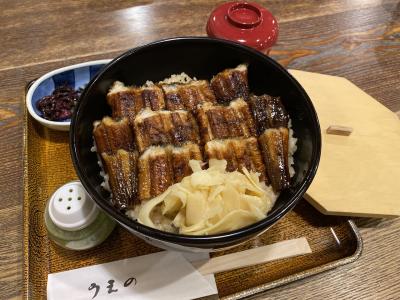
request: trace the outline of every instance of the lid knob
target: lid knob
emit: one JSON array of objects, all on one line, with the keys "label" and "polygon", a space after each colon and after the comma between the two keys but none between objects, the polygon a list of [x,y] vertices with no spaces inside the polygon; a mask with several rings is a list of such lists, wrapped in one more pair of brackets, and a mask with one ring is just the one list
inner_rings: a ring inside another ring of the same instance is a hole
[{"label": "lid knob", "polygon": [[227,16],[229,21],[233,24],[241,28],[251,28],[255,27],[260,23],[262,19],[262,15],[260,10],[255,6],[249,3],[244,2],[242,3],[237,3],[233,5],[228,9]]},{"label": "lid knob", "polygon": [[212,37],[230,40],[252,47],[268,55],[271,48],[277,41],[279,31],[278,24],[274,16],[266,8],[254,2],[240,1],[235,2],[226,2],[216,7],[211,13],[207,23],[206,30],[208,35]]}]

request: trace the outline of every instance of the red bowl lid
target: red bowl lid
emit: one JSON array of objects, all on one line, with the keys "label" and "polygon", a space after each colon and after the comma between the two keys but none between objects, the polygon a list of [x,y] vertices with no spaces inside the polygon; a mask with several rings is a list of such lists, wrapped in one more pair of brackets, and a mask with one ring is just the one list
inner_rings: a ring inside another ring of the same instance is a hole
[{"label": "red bowl lid", "polygon": [[266,9],[257,3],[247,2],[227,2],[217,7],[211,14],[207,23],[207,34],[211,37],[226,39],[241,43],[261,51],[269,49],[276,43],[279,31],[277,22],[274,16]]}]

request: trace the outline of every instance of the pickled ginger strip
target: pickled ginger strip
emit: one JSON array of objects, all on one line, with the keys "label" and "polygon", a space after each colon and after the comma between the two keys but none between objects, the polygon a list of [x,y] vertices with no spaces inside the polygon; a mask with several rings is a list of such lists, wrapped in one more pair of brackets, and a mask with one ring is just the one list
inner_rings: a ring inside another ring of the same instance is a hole
[{"label": "pickled ginger strip", "polygon": [[[193,172],[190,176],[186,176],[182,181],[171,186],[163,193],[157,197],[142,203],[138,211],[138,221],[147,226],[163,230],[174,228],[181,234],[196,235],[206,235],[220,233],[238,229],[263,219],[272,208],[278,195],[263,182],[259,180],[259,174],[244,168],[242,173],[237,171],[231,172],[226,171],[227,162],[223,160],[217,160],[211,159],[209,163],[209,169],[202,170],[200,161],[191,160],[189,164]],[[168,220],[170,224],[158,222],[161,218]],[[155,217],[158,212],[163,215]]]}]

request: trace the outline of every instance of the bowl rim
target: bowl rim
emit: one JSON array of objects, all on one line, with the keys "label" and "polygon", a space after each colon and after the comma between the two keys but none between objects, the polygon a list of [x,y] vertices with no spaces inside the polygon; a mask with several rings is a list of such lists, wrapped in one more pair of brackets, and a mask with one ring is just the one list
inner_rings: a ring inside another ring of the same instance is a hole
[{"label": "bowl rim", "polygon": [[181,245],[191,245],[188,247],[215,247],[212,245],[227,245],[247,236],[252,236],[265,230],[274,224],[290,211],[301,198],[311,183],[316,173],[319,164],[321,152],[321,133],[320,126],[317,114],[311,100],[303,88],[293,76],[282,66],[271,58],[256,50],[244,45],[231,41],[208,37],[187,36],[183,37],[176,37],[158,40],[150,43],[133,48],[123,53],[115,58],[102,69],[87,85],[81,95],[82,99],[85,98],[88,91],[99,79],[102,75],[121,60],[137,52],[165,44],[174,43],[200,42],[219,44],[230,47],[239,48],[254,55],[266,60],[276,68],[283,72],[303,96],[311,113],[313,127],[317,134],[312,137],[314,145],[310,167],[302,182],[289,200],[281,209],[269,214],[263,219],[257,222],[242,228],[232,231],[218,234],[199,236],[185,235],[167,232],[149,227],[131,219],[123,213],[118,211],[102,197],[95,187],[91,186],[86,179],[77,154],[77,145],[76,141],[78,137],[75,133],[77,114],[78,116],[81,109],[82,100],[79,102],[71,120],[70,141],[70,150],[74,166],[78,176],[85,188],[95,201],[102,209],[123,226],[139,234],[164,243],[171,243]]},{"label": "bowl rim", "polygon": [[48,120],[38,115],[35,111],[32,104],[32,97],[34,92],[41,83],[51,77],[57,74],[67,71],[84,67],[98,65],[105,65],[109,63],[112,59],[103,59],[101,60],[95,60],[76,64],[70,65],[53,70],[43,75],[33,82],[33,83],[29,88],[26,94],[26,103],[27,109],[31,116],[38,121],[43,124],[49,125],[54,127],[55,126],[65,127],[66,125],[70,126],[71,120],[62,122],[58,121],[54,121]]}]

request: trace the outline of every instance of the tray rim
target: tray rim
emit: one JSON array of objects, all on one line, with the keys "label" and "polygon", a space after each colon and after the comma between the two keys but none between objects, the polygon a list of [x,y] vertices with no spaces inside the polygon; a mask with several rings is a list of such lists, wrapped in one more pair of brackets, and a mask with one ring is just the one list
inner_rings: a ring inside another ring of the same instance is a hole
[{"label": "tray rim", "polygon": [[264,284],[235,293],[229,295],[219,299],[228,300],[232,300],[241,299],[252,296],[261,296],[263,292],[265,292],[276,287],[282,286],[299,280],[319,274],[336,268],[356,261],[360,257],[362,253],[363,247],[363,241],[360,233],[356,225],[353,220],[350,219],[345,222],[353,236],[356,240],[357,244],[356,250],[349,256],[309,269],[269,282]]},{"label": "tray rim", "polygon": [[[276,287],[282,286],[320,273],[328,271],[355,261],[361,256],[363,248],[363,241],[360,233],[355,223],[351,219],[345,220],[345,222],[356,241],[357,245],[355,252],[349,256],[309,269],[266,283],[235,293],[222,297],[217,296],[222,300],[234,300],[254,296],[260,296],[265,292]],[[26,106],[26,91],[35,80],[35,79],[26,84],[23,99],[24,110],[23,119],[24,123],[23,130],[23,183],[24,187],[23,206],[23,288],[22,295],[23,299],[29,299],[30,280],[29,259],[29,197],[28,186],[27,184],[29,179],[28,172],[28,121],[29,115]]]}]

